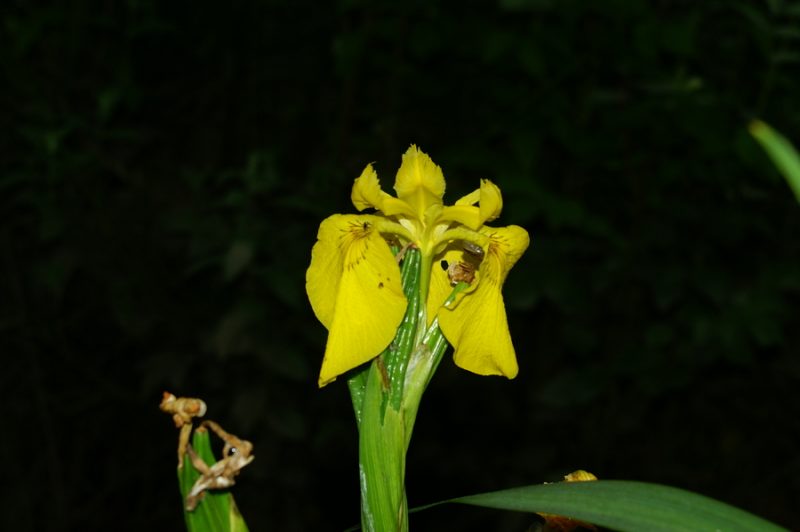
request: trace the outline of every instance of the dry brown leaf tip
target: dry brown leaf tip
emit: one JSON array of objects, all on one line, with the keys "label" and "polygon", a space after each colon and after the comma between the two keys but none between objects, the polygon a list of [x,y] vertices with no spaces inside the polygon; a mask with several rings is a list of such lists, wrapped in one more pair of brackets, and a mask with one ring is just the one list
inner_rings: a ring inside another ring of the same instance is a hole
[{"label": "dry brown leaf tip", "polygon": [[197,398],[177,397],[170,392],[164,391],[161,402],[159,407],[162,411],[171,415],[176,427],[181,429],[179,436],[178,448],[177,452],[178,456],[178,469],[182,468],[185,455],[192,429],[192,419],[195,417],[202,417],[206,412],[207,408],[204,401]]},{"label": "dry brown leaf tip", "polygon": [[201,473],[186,497],[186,509],[192,512],[207,490],[229,488],[235,484],[235,478],[245,466],[254,460],[252,453],[253,446],[251,442],[239,438],[227,432],[214,421],[206,420],[198,430],[203,430],[207,426],[225,442],[222,459],[210,466],[201,459],[189,445],[187,449],[192,464]]}]

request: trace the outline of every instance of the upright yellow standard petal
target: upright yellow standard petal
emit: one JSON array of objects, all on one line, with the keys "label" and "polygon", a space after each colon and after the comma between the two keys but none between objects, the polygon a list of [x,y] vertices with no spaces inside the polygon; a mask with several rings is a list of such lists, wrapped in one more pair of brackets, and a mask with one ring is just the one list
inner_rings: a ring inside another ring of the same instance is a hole
[{"label": "upright yellow standard petal", "polygon": [[[480,188],[477,189],[456,201],[453,207],[449,207],[449,209],[459,209],[466,213],[468,209],[472,208],[474,212],[471,216],[474,216],[474,220],[470,219],[469,221],[453,218],[476,230],[487,221],[491,221],[499,217],[502,210],[503,204],[502,196],[499,187],[487,179],[482,179]],[[479,202],[479,207],[471,207]]]},{"label": "upright yellow standard petal", "polygon": [[503,204],[502,196],[499,187],[487,179],[482,179],[480,189],[480,203],[481,223],[494,220],[499,217],[502,210]]},{"label": "upright yellow standard petal", "polygon": [[445,190],[445,181],[442,171],[431,159],[428,155],[421,151],[413,144],[403,156],[401,166],[397,174],[394,188],[398,198],[408,204],[420,219],[432,204],[442,204],[442,200]]},{"label": "upright yellow standard petal", "polygon": [[376,357],[390,344],[405,313],[407,302],[402,290],[399,267],[388,245],[375,227],[376,216],[334,215],[321,222],[318,239],[312,250],[312,260],[306,276],[306,289],[313,309],[320,322],[328,328],[329,334],[319,380],[320,387],[332,382],[338,376]]},{"label": "upright yellow standard petal", "polygon": [[351,193],[351,200],[356,208],[360,211],[370,208],[376,209],[388,216],[403,214],[410,216],[415,216],[413,209],[406,203],[388,194],[381,189],[377,174],[370,163],[364,170],[361,175],[355,181]]},{"label": "upright yellow standard petal", "polygon": [[457,222],[473,230],[479,229],[482,224],[480,217],[480,211],[478,207],[468,204],[457,204],[452,206],[445,206],[442,210],[439,219],[440,222]]},{"label": "upright yellow standard petal", "polygon": [[[445,336],[454,348],[454,360],[459,367],[483,375],[502,375],[512,379],[518,374],[518,367],[508,325],[501,289],[509,271],[528,246],[529,238],[525,230],[515,225],[505,228],[482,228],[481,232],[490,237],[490,242],[473,284],[474,288],[459,297],[452,306],[438,308],[439,324]],[[431,295],[442,293],[443,274],[439,273],[431,281]]]},{"label": "upright yellow standard petal", "polygon": [[368,164],[365,168],[362,173],[355,181],[351,193],[351,200],[356,208],[360,211],[370,208],[381,209],[384,199],[387,194],[381,190],[377,174],[372,165]]}]

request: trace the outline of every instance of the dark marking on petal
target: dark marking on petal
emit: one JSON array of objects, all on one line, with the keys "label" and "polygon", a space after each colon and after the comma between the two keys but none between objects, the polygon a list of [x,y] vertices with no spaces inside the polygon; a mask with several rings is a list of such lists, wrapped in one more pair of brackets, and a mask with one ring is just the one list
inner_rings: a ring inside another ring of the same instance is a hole
[{"label": "dark marking on petal", "polygon": [[442,270],[447,271],[449,267],[449,265],[447,261],[445,260],[441,260],[440,263]]},{"label": "dark marking on petal", "polygon": [[383,282],[379,282],[378,284],[378,288],[380,289],[384,287],[384,286]]}]

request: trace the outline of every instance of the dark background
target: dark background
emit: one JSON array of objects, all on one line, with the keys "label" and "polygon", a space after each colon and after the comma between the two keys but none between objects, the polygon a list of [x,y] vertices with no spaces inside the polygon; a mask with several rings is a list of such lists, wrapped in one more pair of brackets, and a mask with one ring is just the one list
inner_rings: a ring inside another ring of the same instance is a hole
[{"label": "dark background", "polygon": [[[505,294],[521,372],[516,380],[477,377],[454,367],[448,354],[424,399],[409,456],[407,483],[411,507],[459,495],[557,479],[581,467],[601,476],[672,484],[719,498],[793,528],[800,518],[800,407],[796,399],[800,374],[800,205],[745,129],[749,120],[759,116],[796,141],[800,138],[800,2],[779,1],[656,1],[500,0],[496,2],[241,2],[77,1],[51,5],[19,1],[5,2],[2,14],[0,116],[0,262],[3,510],[3,530],[179,530],[183,527],[174,466],[177,432],[158,406],[162,390],[206,399],[210,418],[255,443],[256,460],[240,476],[234,494],[252,530],[339,530],[359,520],[356,431],[345,383],[315,387],[326,335],[304,296],[304,276],[318,223],[333,212],[353,212],[349,186],[370,161],[389,191],[402,153],[415,142],[445,170],[449,203],[488,177],[502,188],[506,205],[500,224],[521,224],[532,234],[532,246],[508,278]],[[411,516],[416,530],[526,530],[530,516],[453,506]]]}]

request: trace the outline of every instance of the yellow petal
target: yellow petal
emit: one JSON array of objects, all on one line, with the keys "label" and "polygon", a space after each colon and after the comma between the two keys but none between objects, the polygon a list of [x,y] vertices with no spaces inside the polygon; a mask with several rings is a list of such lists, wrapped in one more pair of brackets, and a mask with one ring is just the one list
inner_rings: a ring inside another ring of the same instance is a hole
[{"label": "yellow petal", "polygon": [[439,222],[454,221],[476,231],[483,223],[480,216],[480,209],[472,205],[461,204],[457,204],[452,206],[445,206],[442,211],[439,217]]},{"label": "yellow petal", "polygon": [[508,273],[529,246],[530,242],[530,237],[525,229],[515,225],[497,228],[486,226],[482,227],[480,232],[489,237],[489,245],[487,251],[487,256],[492,256],[497,263],[501,265],[502,271],[502,276],[499,284],[502,285]]},{"label": "yellow petal", "polygon": [[360,211],[369,208],[381,209],[384,193],[381,189],[377,174],[372,165],[368,164],[362,172],[362,173],[355,181],[351,193],[351,200],[356,208]]},{"label": "yellow petal", "polygon": [[[471,216],[467,219],[449,218],[462,223],[473,229],[477,229],[487,221],[491,221],[495,219],[500,215],[503,205],[502,196],[499,188],[495,184],[488,180],[482,178],[480,188],[475,190],[459,199],[452,208],[455,212],[463,212],[465,216]],[[477,202],[480,207],[473,207]]]},{"label": "yellow petal", "polygon": [[481,279],[477,278],[478,286],[474,291],[465,295],[452,310],[442,307],[438,314],[440,326],[445,336],[454,348],[454,361],[459,367],[480,375],[502,375],[512,379],[518,374],[518,366],[508,327],[502,294],[498,288],[488,283],[481,284]]},{"label": "yellow petal", "polygon": [[499,216],[502,210],[503,204],[502,196],[499,188],[495,184],[488,180],[482,178],[480,190],[480,203],[481,223],[494,220]]},{"label": "yellow petal", "polygon": [[370,163],[355,181],[351,193],[351,200],[356,208],[360,211],[370,208],[374,208],[389,216],[402,213],[407,215],[414,216],[414,211],[406,203],[391,196],[381,189],[379,180],[375,171]]},{"label": "yellow petal", "polygon": [[[481,232],[489,237],[490,241],[476,275],[473,290],[459,297],[453,306],[438,308],[439,324],[446,338],[455,349],[454,358],[458,366],[481,375],[502,375],[513,379],[519,370],[508,326],[501,289],[509,271],[527,248],[529,241],[528,233],[518,225],[504,228],[482,228]],[[437,296],[443,292],[441,275],[431,276],[431,296],[436,290]]]},{"label": "yellow petal", "polygon": [[[336,214],[324,220],[320,225],[317,236],[317,240],[312,249],[311,263],[306,273],[306,289],[313,311],[320,322],[329,330],[332,323],[338,290],[343,270],[343,258],[339,243],[340,227],[352,220],[360,220],[360,218]],[[371,217],[363,216],[365,220]]]},{"label": "yellow petal", "polygon": [[431,205],[442,204],[442,200],[445,190],[445,181],[441,169],[432,161],[428,155],[420,151],[416,146],[412,145],[403,156],[401,166],[397,174],[394,188],[398,198],[410,206],[420,220]]},{"label": "yellow petal", "polygon": [[402,290],[399,267],[388,245],[374,226],[377,219],[371,216],[335,215],[323,220],[318,233],[318,240],[312,250],[312,260],[306,276],[306,289],[315,314],[329,331],[328,339],[319,379],[320,388],[334,380],[338,376],[377,356],[392,340],[405,312],[407,302]]},{"label": "yellow petal", "polygon": [[480,189],[477,189],[464,196],[458,199],[455,203],[455,205],[470,205],[470,206],[474,205],[480,201]]},{"label": "yellow petal", "polygon": [[[489,246],[490,240],[488,236],[460,225],[456,225],[450,228],[442,227],[441,231],[435,231],[432,237],[432,244],[429,248],[437,255],[451,249],[457,250],[460,252],[464,252],[464,243],[468,242],[483,249]],[[457,255],[457,260],[461,260],[460,255]],[[439,260],[438,255],[436,260]]]}]

